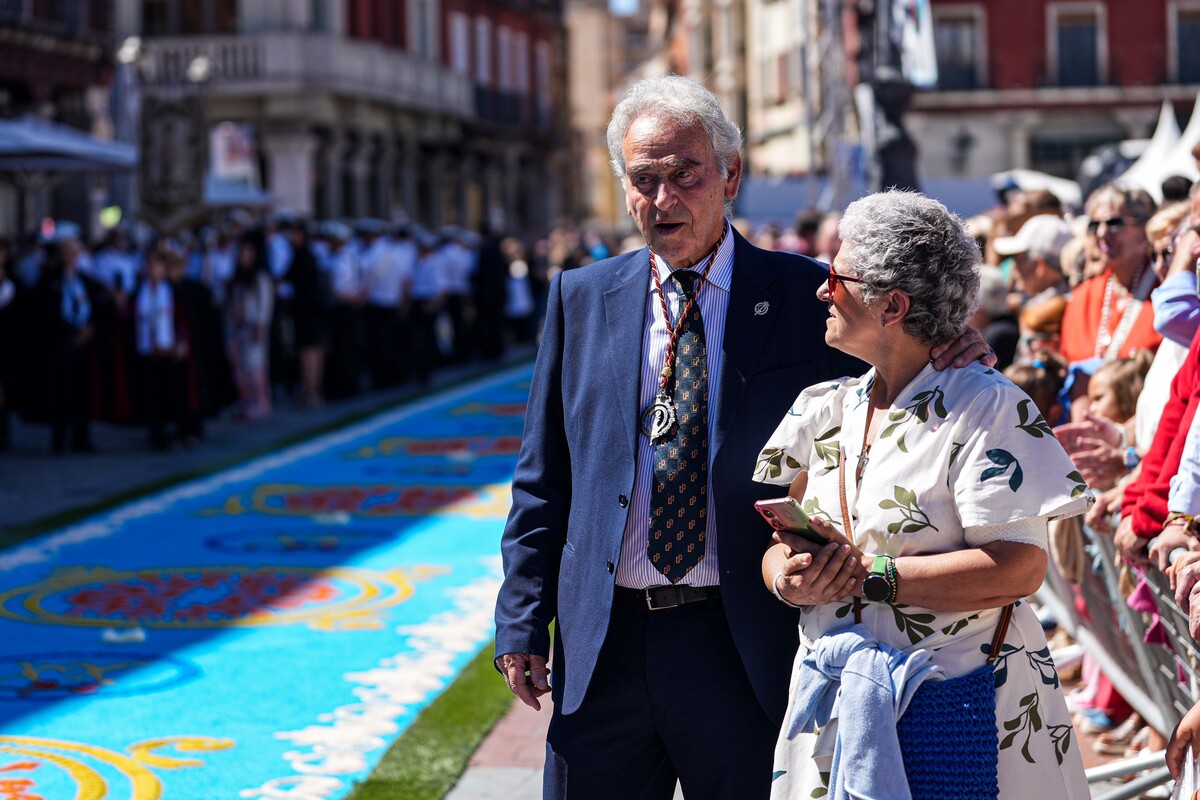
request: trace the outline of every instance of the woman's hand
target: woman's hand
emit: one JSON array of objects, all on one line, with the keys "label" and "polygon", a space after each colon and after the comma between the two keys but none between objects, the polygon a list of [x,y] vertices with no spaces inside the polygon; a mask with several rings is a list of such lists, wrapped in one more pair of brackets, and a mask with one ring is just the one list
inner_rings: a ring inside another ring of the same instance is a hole
[{"label": "woman's hand", "polygon": [[1166,763],[1172,778],[1178,779],[1184,765],[1184,760],[1188,746],[1192,747],[1194,755],[1200,754],[1200,703],[1196,703],[1185,715],[1179,724],[1172,733],[1165,753]]},{"label": "woman's hand", "polygon": [[791,534],[777,534],[777,540],[784,544],[784,553],[790,553],[779,570],[767,580],[775,580],[775,588],[784,599],[795,605],[820,605],[832,602],[855,593],[860,586],[866,572],[851,545],[831,543],[817,549],[815,553],[803,549],[799,551],[793,550],[789,542],[798,539],[803,545],[814,547],[804,540]]},{"label": "woman's hand", "polygon": [[1187,271],[1195,271],[1197,258],[1200,257],[1200,234],[1194,227],[1184,233],[1175,245],[1173,259],[1167,273],[1167,277]]}]

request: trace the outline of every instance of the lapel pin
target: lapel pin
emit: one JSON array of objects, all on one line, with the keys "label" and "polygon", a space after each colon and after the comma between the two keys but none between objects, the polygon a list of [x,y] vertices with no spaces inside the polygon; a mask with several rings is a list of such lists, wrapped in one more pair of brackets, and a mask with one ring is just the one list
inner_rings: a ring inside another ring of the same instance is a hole
[{"label": "lapel pin", "polygon": [[769,310],[769,301],[759,301],[754,307],[754,314],[757,316],[765,315]]}]

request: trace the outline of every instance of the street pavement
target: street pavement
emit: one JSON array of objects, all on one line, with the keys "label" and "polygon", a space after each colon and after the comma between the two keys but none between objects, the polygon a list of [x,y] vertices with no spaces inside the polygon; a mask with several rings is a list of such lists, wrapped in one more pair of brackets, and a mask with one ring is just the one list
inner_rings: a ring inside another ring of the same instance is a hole
[{"label": "street pavement", "polygon": [[[545,737],[550,717],[550,703],[548,697],[542,699],[542,711],[535,711],[516,701],[505,716],[485,739],[471,759],[467,770],[445,800],[541,800],[541,781],[544,758]],[[1085,767],[1090,768],[1111,762],[1117,758],[1099,755],[1092,748],[1096,735],[1080,733],[1080,741]],[[1092,798],[1101,798],[1120,789],[1123,784],[1115,781],[1105,781],[1091,785]],[[677,786],[674,800],[685,800],[681,789]]]}]

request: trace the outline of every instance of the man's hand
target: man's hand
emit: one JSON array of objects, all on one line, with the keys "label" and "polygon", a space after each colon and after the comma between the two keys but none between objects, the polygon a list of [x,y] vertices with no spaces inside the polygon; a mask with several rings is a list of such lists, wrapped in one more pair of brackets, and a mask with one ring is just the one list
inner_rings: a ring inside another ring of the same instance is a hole
[{"label": "man's hand", "polygon": [[1124,517],[1121,521],[1114,536],[1114,545],[1120,554],[1128,561],[1133,564],[1146,566],[1150,564],[1146,550],[1147,540],[1137,536],[1133,529],[1132,517]]},{"label": "man's hand", "polygon": [[1197,544],[1196,540],[1188,534],[1183,526],[1173,524],[1165,527],[1162,533],[1155,537],[1149,549],[1149,556],[1161,571],[1166,571],[1170,565],[1168,560],[1172,552],[1177,548],[1183,548],[1190,551]]},{"label": "man's hand", "polygon": [[1200,580],[1200,552],[1189,551],[1168,568],[1166,572],[1171,588],[1175,593],[1175,599],[1177,604],[1184,613],[1188,613],[1190,605],[1190,595],[1193,588]]},{"label": "man's hand", "polygon": [[993,349],[988,345],[979,331],[967,326],[962,330],[957,338],[947,344],[934,347],[930,353],[934,368],[940,371],[952,365],[957,368],[964,367],[977,360],[988,367],[994,367],[998,360]]},{"label": "man's hand", "polygon": [[1172,733],[1165,752],[1166,763],[1172,777],[1178,779],[1181,773],[1188,746],[1192,747],[1194,754],[1200,755],[1200,703],[1196,703],[1184,716],[1180,723]]},{"label": "man's hand", "polygon": [[536,710],[541,710],[541,705],[538,698],[551,691],[548,679],[547,657],[535,654],[506,653],[496,658],[496,666],[504,676],[510,690],[526,705]]},{"label": "man's hand", "polygon": [[[815,554],[810,552],[797,552],[788,558],[776,583],[779,594],[794,605],[820,605],[834,601],[856,592],[867,573],[851,545],[831,543],[819,549]],[[780,538],[787,545],[791,539],[799,538],[783,533],[788,539]]]}]

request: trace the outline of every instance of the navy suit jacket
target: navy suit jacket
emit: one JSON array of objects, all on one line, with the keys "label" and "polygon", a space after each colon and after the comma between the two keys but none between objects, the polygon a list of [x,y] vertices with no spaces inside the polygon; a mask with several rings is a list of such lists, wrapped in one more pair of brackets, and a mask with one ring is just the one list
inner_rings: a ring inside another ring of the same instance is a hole
[{"label": "navy suit jacket", "polygon": [[[513,503],[502,542],[505,575],[496,610],[496,653],[550,654],[550,622],[557,620],[552,667],[553,699],[561,713],[573,713],[583,700],[609,625],[615,574],[632,493],[640,421],[639,394],[640,364],[649,276],[647,248],[559,274],[551,283],[545,325],[531,389],[522,445],[513,483]],[[758,249],[734,232],[735,251],[724,339],[722,378],[709,400],[714,416],[710,452],[723,607],[737,648],[759,700],[771,718],[781,723],[786,704],[789,671],[798,642],[796,613],[775,599],[761,581],[761,558],[771,543],[771,530],[752,507],[756,500],[781,494],[780,489],[751,481],[757,454],[802,389],[821,380],[864,372],[864,365],[824,344],[827,308],[814,294],[829,272],[810,258]]]}]

